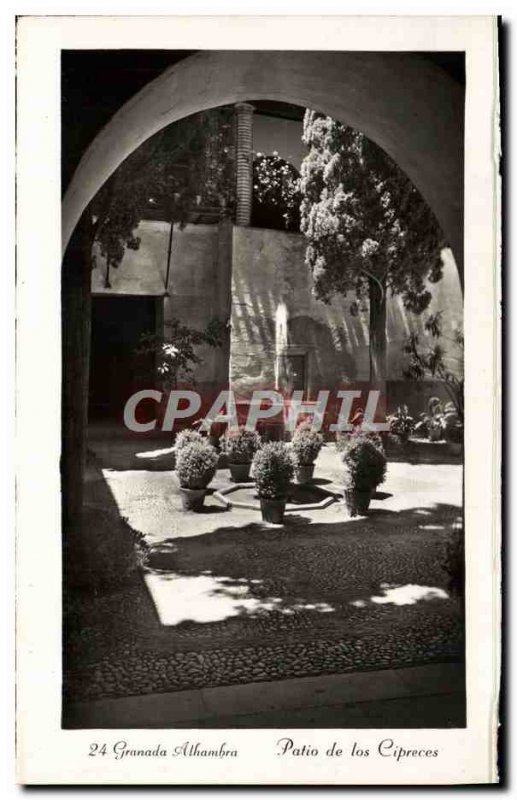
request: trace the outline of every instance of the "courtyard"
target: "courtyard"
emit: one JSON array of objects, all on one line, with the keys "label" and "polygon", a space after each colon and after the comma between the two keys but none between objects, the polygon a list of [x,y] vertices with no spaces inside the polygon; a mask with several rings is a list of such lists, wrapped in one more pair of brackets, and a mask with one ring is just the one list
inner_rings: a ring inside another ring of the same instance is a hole
[{"label": "courtyard", "polygon": [[[66,622],[65,723],[73,727],[95,727],[95,707],[105,720],[107,703],[147,697],[155,709],[158,696],[166,697],[171,721],[178,717],[174,709],[188,693],[258,685],[277,693],[295,681],[334,681],[324,692],[326,702],[338,703],[345,686],[353,686],[358,674],[370,675],[370,689],[349,693],[347,702],[379,699],[379,684],[390,696],[390,720],[393,727],[393,675],[424,674],[443,688],[443,670],[452,669],[453,707],[428,701],[411,726],[464,726],[462,684],[464,649],[462,603],[450,590],[445,547],[462,508],[462,466],[458,463],[433,464],[389,461],[386,479],[364,516],[349,518],[342,494],[342,465],[334,443],[326,443],[317,460],[314,486],[335,500],[324,508],[288,512],[282,526],[263,523],[259,512],[245,507],[227,508],[213,495],[232,484],[227,469],[218,469],[201,514],[182,511],[171,449],[164,441],[147,441],[144,448],[133,440],[109,437],[101,428],[89,441],[91,456],[86,478],[86,507],[93,525],[101,510],[116,524],[120,516],[127,521],[127,535],[137,531],[148,549],[145,564],[119,585],[94,592],[83,591],[70,595]],[[427,693],[420,685],[415,699],[402,692],[401,727]],[[224,727],[225,715],[221,709],[203,724]],[[327,725],[340,725],[334,714],[326,712]],[[287,715],[303,727],[307,716]],[[350,724],[360,727],[356,706]],[[398,689],[408,682],[397,678]]]}]

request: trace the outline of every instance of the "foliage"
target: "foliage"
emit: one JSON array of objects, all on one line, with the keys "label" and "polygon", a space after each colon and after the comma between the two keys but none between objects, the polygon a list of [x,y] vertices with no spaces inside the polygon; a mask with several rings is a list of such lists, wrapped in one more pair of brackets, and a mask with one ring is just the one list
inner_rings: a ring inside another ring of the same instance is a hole
[{"label": "foliage", "polygon": [[263,499],[281,499],[287,496],[290,482],[294,474],[294,459],[286,444],[282,442],[271,442],[263,445],[254,456],[253,463],[253,473],[257,489],[258,496]]},{"label": "foliage", "polygon": [[203,442],[193,442],[185,446],[179,451],[177,456],[176,471],[181,487],[192,489],[205,489],[214,476],[218,462],[218,455],[214,447],[207,443]]},{"label": "foliage", "polygon": [[203,437],[199,431],[194,430],[190,429],[186,429],[179,432],[178,433],[175,440],[175,449],[177,453],[185,447],[193,443],[205,441]]},{"label": "foliage", "polygon": [[[195,350],[202,345],[214,348],[222,346],[226,329],[225,324],[216,319],[210,321],[203,332],[183,325],[177,318],[164,323],[165,337],[152,333],[143,334],[140,339],[140,344],[136,352],[142,355],[153,355],[157,371],[163,385],[170,388],[176,388],[179,380],[194,382],[193,371],[203,360]],[[154,376],[146,376],[152,379]]]},{"label": "foliage", "polygon": [[386,479],[386,457],[383,451],[377,447],[373,441],[367,437],[361,435],[351,442],[342,455],[342,460],[345,466],[345,484],[348,488],[360,490],[372,490]]},{"label": "foliage", "polygon": [[228,430],[225,435],[222,441],[222,451],[227,456],[228,462],[236,464],[250,464],[256,452],[258,451],[262,444],[260,435],[255,431],[242,428],[238,430]]},{"label": "foliage", "polygon": [[[425,282],[437,282],[442,276],[441,251],[444,245],[441,233],[433,214],[413,184],[388,155],[363,134],[327,116],[307,109],[305,116],[303,139],[310,151],[302,163],[300,187],[302,196],[301,209],[301,230],[307,239],[306,262],[312,273],[316,297],[327,303],[337,294],[353,293],[352,314],[370,308],[370,342],[376,341],[376,309],[383,308],[387,293],[399,295],[408,311],[421,314],[432,298]],[[382,334],[385,343],[385,330]]]},{"label": "foliage", "polygon": [[85,506],[83,510],[82,534],[73,537],[73,543],[65,542],[65,548],[70,551],[69,556],[65,557],[66,573],[66,585],[77,589],[110,590],[128,581],[137,571],[139,564],[144,561],[148,548],[141,534],[130,527],[126,519],[106,509]]},{"label": "foliage", "polygon": [[337,292],[344,294],[353,289],[361,301],[366,296],[368,275],[373,275],[402,297],[406,308],[417,313],[425,309],[432,297],[424,284],[425,277],[436,283],[442,276],[441,250],[443,246],[442,237],[434,216],[413,184],[388,155],[361,133],[334,120],[312,111],[306,111],[304,123],[304,140],[311,150],[302,165],[302,230],[308,238],[307,261],[313,272],[318,296],[327,301]]},{"label": "foliage", "polygon": [[[422,342],[418,333],[411,335],[403,346],[403,351],[408,357],[407,367],[403,371],[404,377],[414,380],[434,379],[443,381],[445,388],[456,411],[459,424],[463,425],[464,417],[464,385],[463,372],[464,350],[464,335],[460,326],[454,330],[452,337],[447,337],[443,334],[442,325],[443,311],[438,312],[428,316],[424,324],[424,329],[434,342],[430,345]],[[452,346],[452,354],[448,354],[444,345],[447,338]],[[451,369],[451,362],[454,363],[455,369]]]},{"label": "foliage", "polygon": [[405,404],[398,406],[396,412],[386,417],[387,421],[390,425],[390,433],[404,439],[413,433],[415,426],[414,418],[409,415],[409,408]]},{"label": "foliage", "polygon": [[296,464],[307,465],[313,464],[323,446],[324,442],[323,436],[317,432],[299,427],[295,432],[292,439],[291,445]]},{"label": "foliage", "polygon": [[298,232],[300,228],[300,207],[301,197],[299,189],[299,174],[295,167],[279,156],[277,152],[273,152],[272,156],[258,153],[253,162],[253,194],[252,223],[254,227],[277,228]]},{"label": "foliage", "polygon": [[170,221],[185,225],[192,210],[201,204],[219,207],[221,215],[230,215],[235,203],[233,172],[234,151],[233,142],[233,118],[231,109],[218,108],[199,113],[170,125],[147,140],[123,162],[103,186],[90,205],[89,210],[92,221],[92,231],[102,256],[106,258],[109,267],[118,267],[123,257],[125,248],[138,249],[140,242],[134,233],[144,211],[150,204],[162,207]]}]

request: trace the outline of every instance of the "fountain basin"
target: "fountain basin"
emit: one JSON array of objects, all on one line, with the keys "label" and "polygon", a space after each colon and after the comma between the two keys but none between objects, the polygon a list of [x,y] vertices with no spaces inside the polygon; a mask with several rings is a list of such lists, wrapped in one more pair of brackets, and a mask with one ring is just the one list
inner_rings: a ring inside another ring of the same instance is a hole
[{"label": "fountain basin", "polygon": [[[342,494],[332,487],[317,485],[301,485],[291,484],[285,509],[285,514],[322,509],[326,508],[335,502],[342,500]],[[233,507],[251,509],[260,512],[261,508],[259,499],[256,492],[256,487],[253,482],[228,485],[214,492],[212,497],[228,509]]]}]

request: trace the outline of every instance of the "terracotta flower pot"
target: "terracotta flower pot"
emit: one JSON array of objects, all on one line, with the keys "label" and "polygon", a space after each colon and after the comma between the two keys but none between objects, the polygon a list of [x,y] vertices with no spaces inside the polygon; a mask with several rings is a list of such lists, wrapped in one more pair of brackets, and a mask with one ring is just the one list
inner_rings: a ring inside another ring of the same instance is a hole
[{"label": "terracotta flower pot", "polygon": [[191,489],[184,487],[180,487],[180,494],[183,510],[188,511],[193,511],[197,512],[202,509],[207,490],[205,489]]},{"label": "terracotta flower pot", "polygon": [[345,489],[344,492],[345,501],[350,515],[352,517],[359,515],[364,515],[368,509],[372,494],[372,490],[353,489]]},{"label": "terracotta flower pot", "polygon": [[295,468],[295,480],[297,484],[303,484],[307,483],[313,479],[314,471],[315,467],[314,463],[312,464],[298,464]]},{"label": "terracotta flower pot", "polygon": [[268,499],[260,498],[260,503],[263,521],[276,524],[283,524],[286,502],[286,498],[278,499]]},{"label": "terracotta flower pot", "polygon": [[233,483],[244,483],[250,481],[250,475],[251,463],[235,463],[229,462],[228,465]]}]

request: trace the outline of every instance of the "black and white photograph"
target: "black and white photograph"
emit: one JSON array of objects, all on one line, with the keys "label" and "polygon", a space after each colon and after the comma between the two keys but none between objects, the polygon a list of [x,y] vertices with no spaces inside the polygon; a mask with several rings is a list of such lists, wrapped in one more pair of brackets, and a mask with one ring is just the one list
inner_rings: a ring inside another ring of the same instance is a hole
[{"label": "black and white photograph", "polygon": [[[173,38],[169,49],[158,35],[140,46],[90,35],[91,20],[70,19],[74,35],[62,37],[52,63],[56,109],[52,156],[60,171],[53,194],[62,245],[61,260],[52,266],[46,253],[39,269],[54,269],[52,291],[59,362],[52,366],[57,460],[51,477],[58,573],[54,677],[59,684],[53,719],[61,736],[80,735],[86,770],[102,772],[108,764],[160,761],[160,782],[177,782],[163,765],[166,759],[191,770],[234,769],[244,736],[269,731],[271,757],[291,770],[322,758],[410,770],[402,784],[422,771],[434,783],[445,773],[440,731],[468,739],[477,716],[467,693],[479,684],[469,675],[468,625],[479,624],[472,571],[481,569],[479,547],[497,547],[496,532],[481,545],[475,524],[498,496],[483,497],[469,464],[489,451],[494,424],[476,410],[496,378],[489,358],[476,376],[475,305],[483,281],[495,287],[496,254],[466,248],[469,197],[490,207],[496,190],[466,179],[466,150],[473,128],[465,109],[473,73],[463,49],[435,36],[435,45],[393,46],[388,30],[368,47],[302,47],[293,39],[280,48],[266,38],[244,46],[197,46],[202,37]],[[479,600],[495,621],[497,612],[495,567],[479,585]],[[485,291],[478,324],[489,350],[497,313]],[[482,691],[497,704],[497,670]],[[487,655],[498,652],[495,632],[486,627]],[[494,107],[488,105],[478,128],[494,126]],[[18,28],[30,46],[32,17]],[[498,469],[494,447],[486,468]],[[29,499],[22,480],[19,505]],[[489,42],[491,17],[481,32]]]}]

